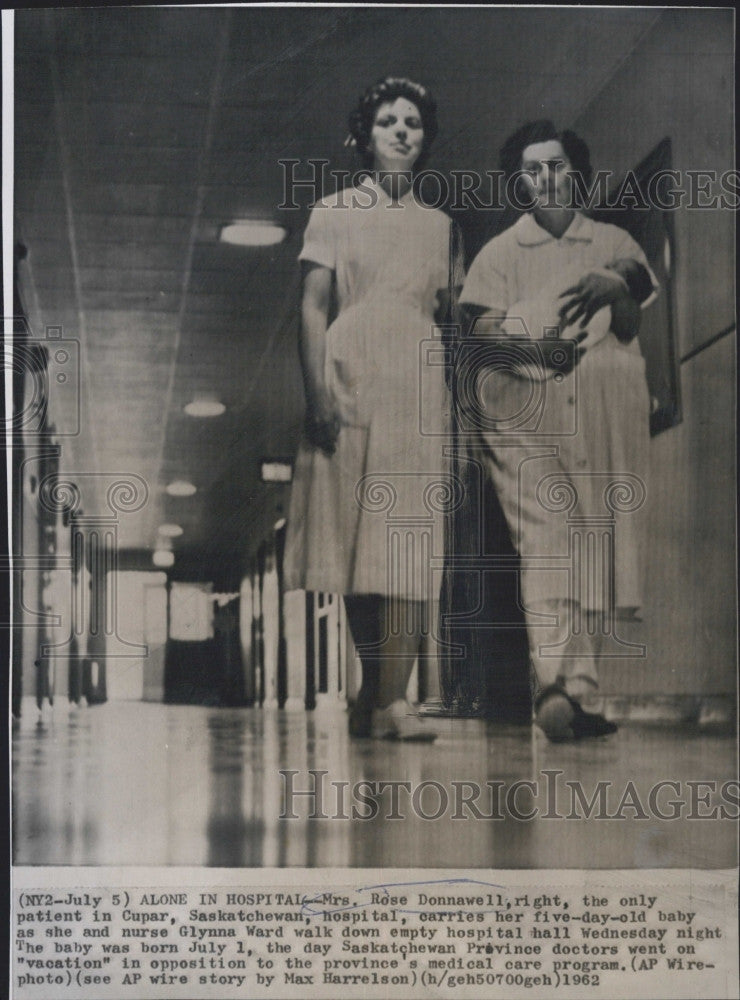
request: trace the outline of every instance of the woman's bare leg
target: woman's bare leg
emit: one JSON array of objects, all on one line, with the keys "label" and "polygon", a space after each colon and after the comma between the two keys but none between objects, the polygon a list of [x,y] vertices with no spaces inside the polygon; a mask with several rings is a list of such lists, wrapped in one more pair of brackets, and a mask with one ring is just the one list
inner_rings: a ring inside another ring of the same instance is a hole
[{"label": "woman's bare leg", "polygon": [[385,707],[395,700],[405,699],[410,675],[420,649],[424,606],[422,602],[402,600],[375,595],[346,595],[344,600],[353,641],[359,652],[362,668],[362,682],[357,701],[377,707]]},{"label": "woman's bare leg", "polygon": [[350,733],[356,736],[371,735],[390,736],[401,739],[433,739],[437,734],[409,711],[406,702],[406,692],[413,667],[419,653],[424,625],[424,606],[422,602],[386,598],[378,595],[351,595],[344,598],[353,639],[360,652],[362,668],[362,683],[356,704],[350,716]]},{"label": "woman's bare leg", "polygon": [[354,723],[351,718],[350,729],[356,724],[359,729],[370,729],[370,718],[372,710],[377,705],[380,670],[379,649],[382,637],[381,628],[381,608],[382,598],[378,595],[345,595],[344,600],[347,617],[353,641],[360,657],[362,679],[354,711]]},{"label": "woman's bare leg", "polygon": [[420,651],[421,645],[424,606],[422,602],[387,598],[383,598],[381,608],[381,622],[383,634],[382,652],[379,664],[379,677],[377,706],[383,708],[399,700],[405,700],[410,676]]}]

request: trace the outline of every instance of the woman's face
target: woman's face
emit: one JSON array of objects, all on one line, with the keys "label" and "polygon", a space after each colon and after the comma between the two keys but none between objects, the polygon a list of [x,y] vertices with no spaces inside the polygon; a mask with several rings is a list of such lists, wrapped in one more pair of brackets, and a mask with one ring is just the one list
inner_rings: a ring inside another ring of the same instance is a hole
[{"label": "woman's face", "polygon": [[568,207],[570,203],[570,174],[572,167],[559,140],[549,140],[529,145],[523,150],[521,168],[524,173],[523,181],[528,192],[540,207]]},{"label": "woman's face", "polygon": [[419,158],[423,148],[424,132],[421,116],[416,105],[403,97],[399,97],[393,101],[381,104],[376,111],[368,151],[373,154],[375,168],[384,171],[397,171],[410,170]]}]

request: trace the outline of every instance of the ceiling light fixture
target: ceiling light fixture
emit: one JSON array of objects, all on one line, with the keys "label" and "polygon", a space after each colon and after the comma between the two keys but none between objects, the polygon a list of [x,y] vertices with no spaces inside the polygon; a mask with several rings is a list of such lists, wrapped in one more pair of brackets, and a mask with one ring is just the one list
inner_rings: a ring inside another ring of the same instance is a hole
[{"label": "ceiling light fixture", "polygon": [[286,231],[284,227],[266,220],[241,220],[222,227],[220,233],[220,241],[229,244],[243,246],[270,246],[282,242],[286,235]]},{"label": "ceiling light fixture", "polygon": [[171,538],[175,538],[181,536],[183,533],[183,529],[180,525],[172,523],[166,523],[159,526],[158,532],[162,537]]},{"label": "ceiling light fixture", "polygon": [[195,485],[187,481],[181,480],[176,480],[166,485],[166,491],[170,496],[183,497],[189,497],[197,492]]},{"label": "ceiling light fixture", "polygon": [[261,462],[261,477],[263,482],[268,482],[287,483],[292,481],[292,463],[284,460],[268,459]]},{"label": "ceiling light fixture", "polygon": [[201,418],[206,418],[219,416],[224,413],[226,409],[225,405],[215,398],[201,397],[197,397],[184,406],[184,412],[190,416]]},{"label": "ceiling light fixture", "polygon": [[161,568],[166,568],[174,565],[174,552],[167,550],[158,550],[153,551],[152,561],[155,566]]}]

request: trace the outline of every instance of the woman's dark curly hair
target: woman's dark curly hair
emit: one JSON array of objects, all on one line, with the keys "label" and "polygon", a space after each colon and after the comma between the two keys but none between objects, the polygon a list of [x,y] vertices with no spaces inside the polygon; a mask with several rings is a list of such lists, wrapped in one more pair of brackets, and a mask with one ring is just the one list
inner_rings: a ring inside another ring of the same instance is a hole
[{"label": "woman's dark curly hair", "polygon": [[574,172],[580,175],[586,186],[590,186],[593,172],[590,160],[590,151],[584,140],[571,130],[558,131],[550,120],[543,119],[527,123],[515,131],[506,141],[500,151],[500,169],[504,172],[505,181],[522,169],[522,154],[529,145],[554,140],[560,142]]},{"label": "woman's dark curly hair", "polygon": [[438,130],[436,104],[429,90],[425,87],[407,78],[387,76],[367,89],[360,98],[357,108],[349,115],[349,129],[366,169],[371,169],[373,165],[373,155],[369,148],[371,133],[377,110],[383,104],[404,98],[417,106],[420,115],[424,132],[422,151],[414,166],[415,171],[420,169],[426,161],[430,148]]}]

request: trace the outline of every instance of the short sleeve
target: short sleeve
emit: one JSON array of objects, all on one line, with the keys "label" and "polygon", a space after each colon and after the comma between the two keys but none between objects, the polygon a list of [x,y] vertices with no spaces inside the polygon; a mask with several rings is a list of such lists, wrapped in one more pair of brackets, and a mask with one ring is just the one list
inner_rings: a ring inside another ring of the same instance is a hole
[{"label": "short sleeve", "polygon": [[501,309],[505,311],[510,306],[508,283],[503,269],[505,265],[496,251],[496,240],[493,240],[481,250],[471,265],[459,300],[461,304],[475,305],[489,309]]},{"label": "short sleeve", "polygon": [[321,203],[317,203],[312,209],[304,235],[303,246],[298,259],[312,262],[333,269],[336,265],[336,239],[334,230],[331,224],[331,208]]},{"label": "short sleeve", "polygon": [[613,260],[628,259],[634,260],[644,267],[650,279],[653,291],[641,304],[642,310],[656,300],[660,285],[641,247],[626,230],[615,227],[615,237],[613,255]]}]

